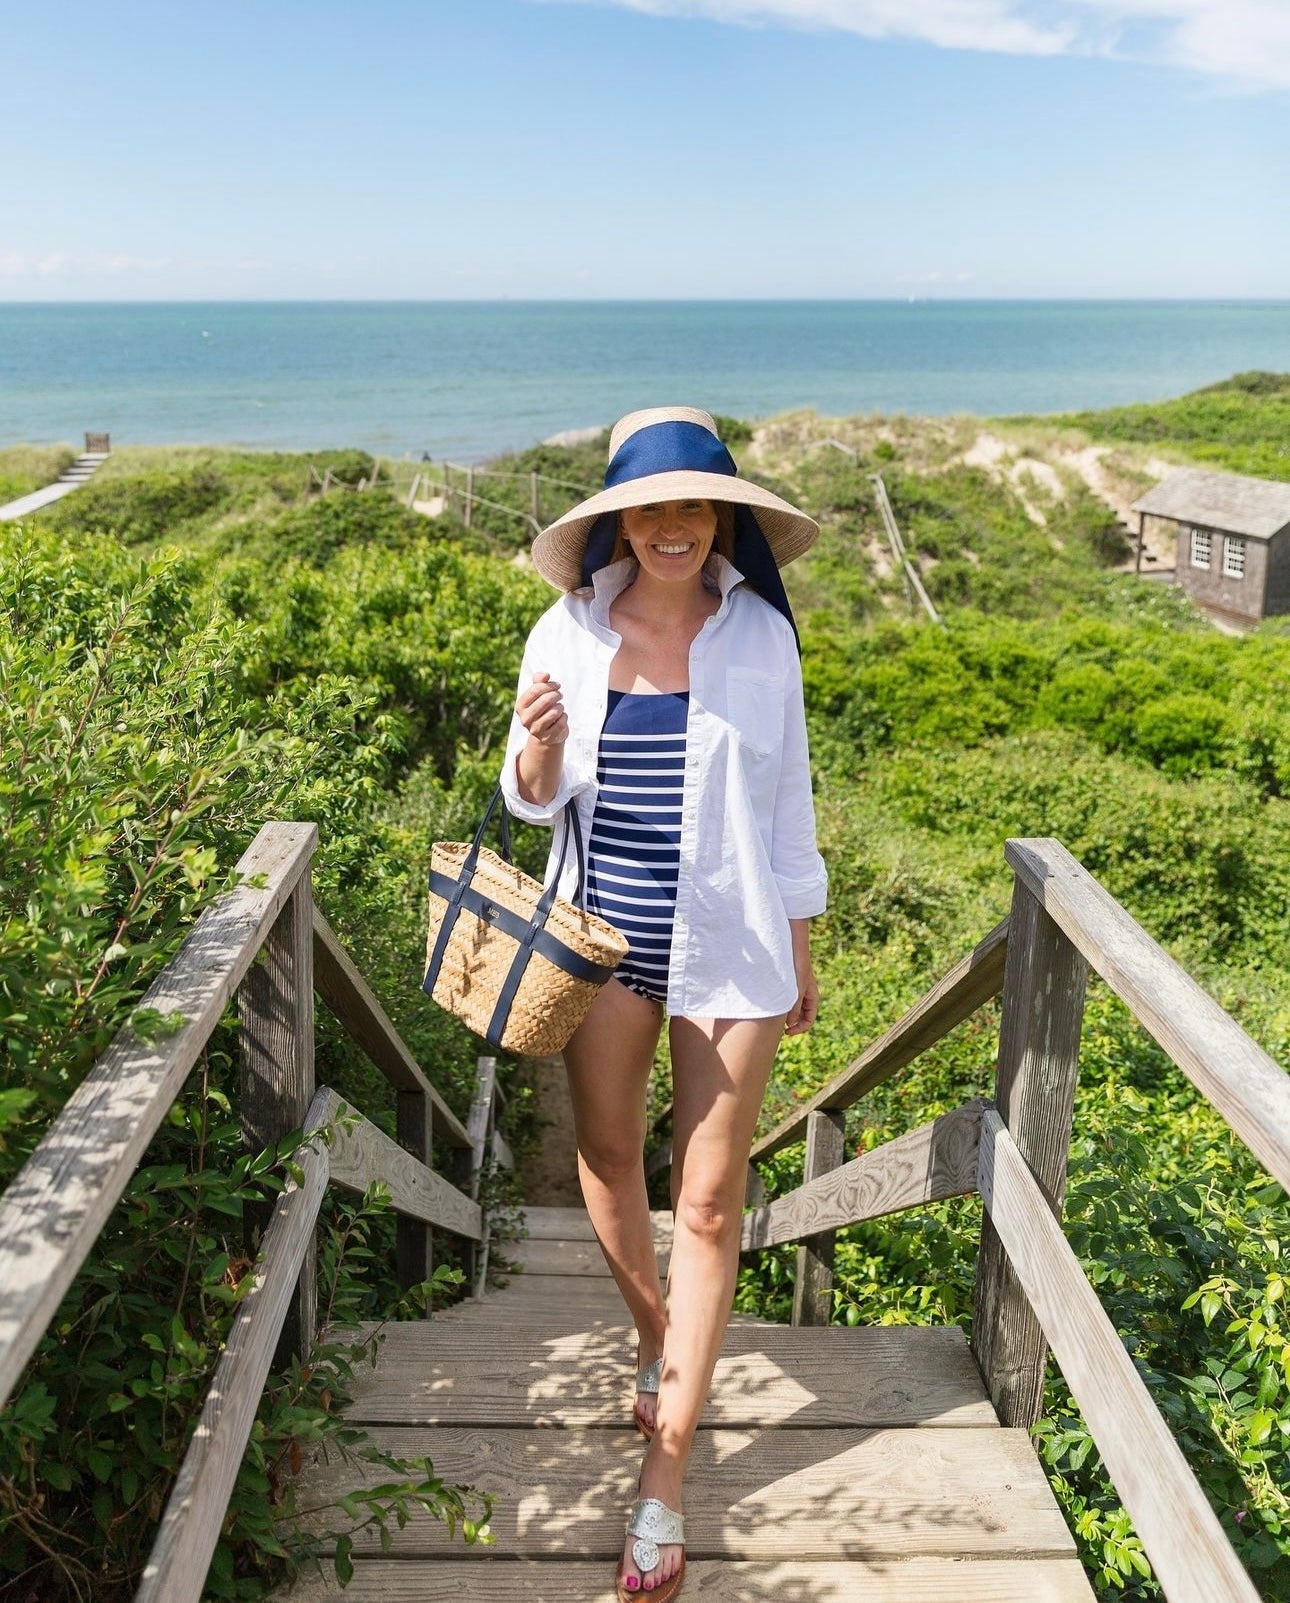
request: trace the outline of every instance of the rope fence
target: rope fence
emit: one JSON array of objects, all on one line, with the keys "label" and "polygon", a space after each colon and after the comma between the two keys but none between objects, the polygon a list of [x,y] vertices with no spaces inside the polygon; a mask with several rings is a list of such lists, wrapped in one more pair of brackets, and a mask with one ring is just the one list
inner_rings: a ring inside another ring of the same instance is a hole
[{"label": "rope fence", "polygon": [[[406,481],[397,464],[377,463],[370,477],[362,477],[355,483],[347,482],[329,468],[321,473],[310,464],[304,493],[326,494],[335,489],[358,493],[378,486],[398,496],[408,510],[418,509],[418,504],[441,499],[443,504],[434,511],[457,510],[465,527],[471,528],[475,508],[486,508],[521,520],[537,534],[543,526],[542,487],[586,497],[596,492],[592,487],[567,481],[536,471],[525,472],[457,464],[446,460],[436,465],[437,473],[427,465],[413,470]],[[528,484],[527,507],[516,506],[478,493],[476,479],[493,478]],[[568,494],[559,497],[563,510]]]}]

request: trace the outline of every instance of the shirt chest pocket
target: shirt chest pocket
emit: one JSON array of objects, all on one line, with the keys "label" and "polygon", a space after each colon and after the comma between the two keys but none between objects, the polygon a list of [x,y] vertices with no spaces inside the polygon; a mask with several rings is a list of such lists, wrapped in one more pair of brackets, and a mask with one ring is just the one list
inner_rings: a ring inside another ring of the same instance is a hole
[{"label": "shirt chest pocket", "polygon": [[782,743],[784,714],[782,685],[778,675],[762,670],[732,667],[727,673],[727,703],[729,720],[737,734],[741,749],[759,757],[768,757],[778,753]]}]

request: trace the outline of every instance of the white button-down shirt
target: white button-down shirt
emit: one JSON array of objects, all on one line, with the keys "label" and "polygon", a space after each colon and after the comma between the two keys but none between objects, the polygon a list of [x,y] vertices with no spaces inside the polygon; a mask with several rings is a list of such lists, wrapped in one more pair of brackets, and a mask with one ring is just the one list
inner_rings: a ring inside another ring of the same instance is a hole
[{"label": "white button-down shirt", "polygon": [[[816,843],[800,666],[796,644],[787,619],[746,586],[734,565],[714,553],[708,566],[722,597],[718,611],[704,623],[689,650],[689,695],[677,896],[666,1003],[669,1013],[692,1017],[767,1017],[790,1010],[798,996],[788,919],[816,916],[826,908],[827,876]],[[501,780],[507,807],[518,818],[549,826],[575,797],[584,840],[589,840],[597,796],[598,746],[607,708],[610,665],[622,641],[609,622],[610,604],[634,577],[635,562],[629,557],[594,574],[594,595],[568,593],[536,622],[524,649],[519,684],[524,689],[543,670],[559,682],[570,729],[559,788],[549,803],[537,806],[520,798],[515,761],[529,737],[513,715]],[[576,894],[576,868],[570,848],[559,890],[567,898]],[[558,835],[547,864],[548,883],[558,858]]]}]

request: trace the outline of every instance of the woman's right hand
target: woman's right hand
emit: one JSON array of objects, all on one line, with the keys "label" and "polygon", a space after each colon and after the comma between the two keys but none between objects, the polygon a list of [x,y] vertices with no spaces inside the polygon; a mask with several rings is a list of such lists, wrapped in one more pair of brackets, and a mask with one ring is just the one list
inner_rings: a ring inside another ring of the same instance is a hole
[{"label": "woman's right hand", "polygon": [[569,726],[562,699],[560,686],[547,672],[538,672],[531,684],[518,694],[514,711],[531,739],[545,746],[562,746],[568,738]]}]

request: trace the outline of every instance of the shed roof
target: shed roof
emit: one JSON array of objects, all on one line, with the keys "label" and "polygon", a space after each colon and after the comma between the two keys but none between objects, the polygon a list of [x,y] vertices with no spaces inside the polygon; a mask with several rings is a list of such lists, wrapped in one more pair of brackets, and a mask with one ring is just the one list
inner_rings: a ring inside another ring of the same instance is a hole
[{"label": "shed roof", "polygon": [[1180,468],[1168,474],[1158,485],[1132,504],[1134,511],[1193,523],[1266,540],[1290,524],[1290,484],[1241,475]]}]

